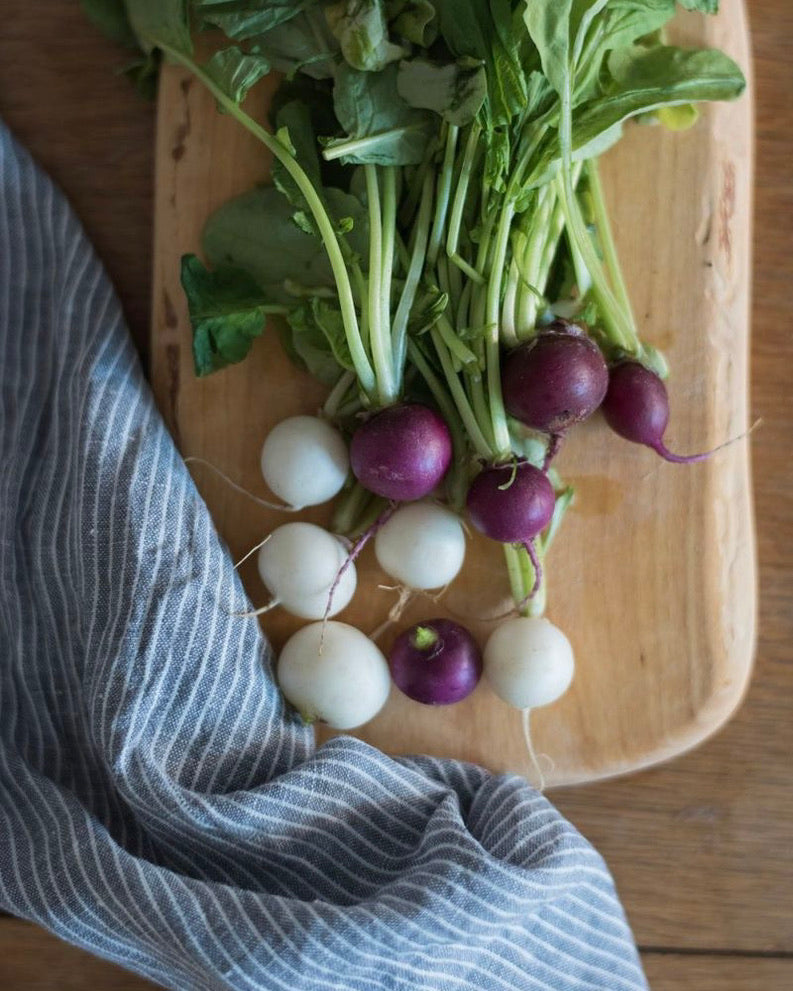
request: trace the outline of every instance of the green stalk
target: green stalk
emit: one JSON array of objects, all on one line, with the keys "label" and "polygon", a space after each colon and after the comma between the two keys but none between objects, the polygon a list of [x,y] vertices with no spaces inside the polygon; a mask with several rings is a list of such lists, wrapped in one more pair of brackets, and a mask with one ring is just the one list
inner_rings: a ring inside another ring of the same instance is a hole
[{"label": "green stalk", "polygon": [[368,293],[368,283],[357,261],[351,265],[353,282],[358,299],[360,308],[360,335],[364,347],[368,347],[370,339],[368,307],[367,305]]},{"label": "green stalk", "polygon": [[372,497],[372,493],[365,489],[359,482],[355,482],[339,499],[331,522],[331,528],[332,532],[345,535],[349,535],[354,532],[361,516]]},{"label": "green stalk", "polygon": [[410,263],[410,254],[401,235],[398,230],[395,233],[395,240],[397,263],[397,269],[407,273]]},{"label": "green stalk", "polygon": [[410,340],[408,344],[408,352],[411,362],[416,368],[424,379],[452,433],[457,430],[465,445],[465,440],[460,427],[460,419],[456,411],[455,405],[448,392],[425,358],[421,350],[414,341]]},{"label": "green stalk", "polygon": [[383,238],[382,259],[382,273],[380,290],[381,296],[381,324],[387,349],[386,356],[390,369],[391,381],[395,400],[401,391],[402,367],[393,365],[393,350],[391,334],[391,298],[396,230],[396,167],[386,166],[383,170],[383,197],[382,234]]},{"label": "green stalk", "polygon": [[[497,446],[492,417],[484,389],[484,383],[481,376],[472,381],[472,398],[478,421],[485,435],[489,437],[492,446]],[[486,324],[486,312],[488,288],[487,284],[472,284],[471,301],[469,307],[469,327],[477,332],[484,331]],[[483,220],[483,229],[477,252],[477,268],[484,270],[486,264],[492,238],[492,232],[497,211],[492,209]],[[487,348],[483,339],[481,343],[480,369],[484,370],[487,366]],[[484,185],[482,192],[482,202],[485,206],[490,196],[490,186]]]},{"label": "green stalk", "polygon": [[521,280],[516,259],[513,254],[509,268],[502,306],[499,332],[501,340],[507,348],[515,347],[519,342],[516,313],[518,292]]},{"label": "green stalk", "polygon": [[456,315],[456,326],[459,328],[467,328],[469,321],[469,310],[473,286],[472,282],[468,280],[463,287],[459,300]]},{"label": "green stalk", "polygon": [[549,276],[551,267],[563,226],[563,217],[558,206],[554,185],[548,185],[540,191],[536,210],[531,216],[530,223],[524,223],[523,228],[526,238],[526,246],[519,263],[522,280],[516,318],[516,335],[521,342],[534,336],[538,311]]},{"label": "green stalk", "polygon": [[608,273],[617,298],[634,328],[635,324],[632,307],[617,253],[611,225],[609,218],[596,159],[590,159],[585,164],[595,215],[595,223]]},{"label": "green stalk", "polygon": [[[545,610],[547,599],[546,590],[547,584],[544,576],[535,594],[523,608],[522,613],[531,617],[541,617]],[[516,552],[523,577],[524,587],[527,591],[534,587],[536,576],[534,567],[528,553],[524,547],[519,547]],[[539,562],[545,572],[545,564],[543,551],[538,540],[535,545],[535,549]]]},{"label": "green stalk", "polygon": [[443,294],[448,298],[448,310],[454,310],[458,306],[461,289],[461,285],[459,280],[460,272],[449,260],[445,255],[441,255],[436,261],[436,271],[438,286]]},{"label": "green stalk", "polygon": [[593,280],[589,268],[588,268],[578,247],[572,232],[568,226],[566,232],[566,236],[573,264],[577,289],[579,297],[582,301],[592,290],[593,286]]},{"label": "green stalk", "polygon": [[441,362],[448,388],[457,410],[458,414],[464,425],[470,440],[478,455],[489,460],[492,458],[492,452],[489,445],[480,428],[458,376],[455,372],[448,350],[437,327],[433,327],[430,333],[437,353]]},{"label": "green stalk", "polygon": [[355,373],[351,371],[345,371],[341,375],[329,394],[324,404],[322,409],[324,416],[330,419],[336,416],[341,404],[348,392],[355,382]]},{"label": "green stalk", "polygon": [[[488,287],[486,283],[474,284],[470,309],[470,324],[472,328],[484,327],[486,320],[486,306]],[[497,211],[492,209],[483,220],[483,228],[477,252],[476,266],[477,270],[485,270],[492,239],[493,228],[495,223]],[[483,204],[489,197],[490,187],[484,185],[482,195]]]},{"label": "green stalk", "polygon": [[546,287],[552,266],[564,228],[564,213],[556,195],[554,193],[553,202],[553,208],[548,226],[548,234],[540,263],[540,271],[545,273],[545,278],[542,285],[538,287],[544,292]]},{"label": "green stalk", "polygon": [[507,201],[503,206],[496,239],[487,290],[486,305],[486,358],[488,398],[497,456],[507,456],[511,450],[511,445],[501,389],[500,372],[500,335],[499,331],[500,293],[514,207],[512,201]]},{"label": "green stalk", "polygon": [[523,342],[535,336],[539,309],[542,302],[558,247],[564,228],[564,213],[551,186],[553,206],[547,222],[546,235],[540,252],[536,252],[535,245],[529,244],[525,256],[528,260],[525,265],[521,264],[524,280],[521,286],[518,304],[518,312],[516,320],[518,337]]},{"label": "green stalk", "polygon": [[438,287],[447,297],[451,298],[451,291],[449,277],[447,260],[443,257],[437,259],[435,267],[436,271]]},{"label": "green stalk", "polygon": [[482,129],[475,121],[470,128],[451,211],[446,242],[446,252],[452,262],[470,279],[480,284],[484,283],[484,277],[459,254],[459,242],[461,225],[474,162]]},{"label": "green stalk", "polygon": [[458,508],[463,507],[467,485],[467,478],[464,471],[468,444],[457,409],[449,394],[424,357],[419,347],[411,339],[408,343],[408,352],[411,362],[424,379],[434,398],[452,436],[453,456],[452,478],[449,483],[449,489],[453,505]]},{"label": "green stalk", "polygon": [[210,92],[221,107],[233,117],[266,147],[281,162],[304,196],[316,223],[334,275],[347,342],[361,387],[368,393],[374,393],[376,386],[374,371],[362,343],[351,285],[341,248],[332,223],[310,179],[291,153],[271,134],[246,113],[188,56],[166,44],[158,42],[158,46],[175,61],[189,70]]},{"label": "green stalk", "polygon": [[404,127],[396,128],[361,138],[349,140],[323,149],[322,156],[327,161],[333,161],[348,155],[357,155],[363,152],[367,152],[381,144],[383,139],[400,138],[414,129],[412,124]]},{"label": "green stalk", "polygon": [[369,296],[370,344],[374,362],[378,401],[381,406],[386,406],[394,402],[397,397],[396,386],[393,380],[391,358],[390,328],[383,323],[382,288],[383,262],[383,244],[382,221],[377,165],[365,164],[364,169],[366,184],[369,218]]},{"label": "green stalk", "polygon": [[364,402],[360,393],[347,400],[338,410],[337,415],[339,420],[347,419],[357,414],[365,409],[369,409],[372,404]]},{"label": "green stalk", "polygon": [[485,385],[482,374],[482,365],[485,359],[481,358],[478,368],[472,372],[465,371],[468,384],[468,390],[471,397],[471,402],[474,413],[483,435],[486,439],[491,450],[496,446],[492,430],[492,423],[485,390]]},{"label": "green stalk", "polygon": [[[524,602],[535,581],[535,575],[533,566],[526,549],[518,545],[504,544],[503,548],[510,584],[511,594],[516,605]],[[546,583],[544,579],[535,596],[521,609],[521,614],[536,617],[544,614],[546,603]],[[538,547],[538,558],[544,563]]]},{"label": "green stalk", "polygon": [[527,177],[526,172],[534,154],[540,147],[557,113],[554,105],[542,117],[531,122],[524,130],[520,138],[516,154],[517,163],[511,175],[507,190],[507,195],[517,196],[531,174]]},{"label": "green stalk", "polygon": [[459,304],[460,298],[462,293],[463,285],[462,281],[463,273],[459,266],[453,263],[453,260],[448,258],[442,258],[448,270],[448,279],[450,287],[449,294],[452,305],[456,308]]},{"label": "green stalk", "polygon": [[570,238],[579,252],[592,280],[592,292],[599,308],[604,330],[615,345],[630,353],[636,353],[640,348],[640,343],[630,314],[623,311],[611,290],[594,244],[584,222],[572,182],[572,132],[571,81],[572,71],[565,75],[565,84],[561,93],[561,108],[559,124],[559,133],[562,156],[561,174],[556,180]]},{"label": "green stalk", "polygon": [[413,220],[414,215],[419,205],[420,199],[424,194],[424,186],[428,176],[434,179],[434,171],[432,167],[432,161],[437,145],[437,138],[433,137],[428,143],[423,159],[412,178],[407,194],[403,196],[399,211],[399,223],[402,228],[408,228]]},{"label": "green stalk", "polygon": [[[497,210],[491,210],[484,219],[482,234],[478,247],[477,254],[476,266],[478,270],[483,270],[489,253],[492,236],[497,214]],[[483,192],[483,201],[485,197],[485,193],[489,194],[489,187],[485,187],[485,192]]]},{"label": "green stalk", "polygon": [[393,330],[394,364],[396,368],[403,368],[407,349],[407,328],[410,312],[413,305],[424,265],[429,234],[431,217],[433,189],[434,185],[432,173],[428,171],[425,175],[417,219],[414,228],[414,243],[404,287],[393,322]]},{"label": "green stalk", "polygon": [[448,319],[442,314],[435,325],[444,342],[452,355],[463,365],[473,365],[478,367],[478,361],[477,357],[473,352],[460,338],[455,331]]},{"label": "green stalk", "polygon": [[592,281],[591,291],[598,305],[604,330],[614,345],[629,353],[639,353],[640,343],[631,316],[624,311],[615,297],[608,284],[607,278],[590,235],[586,228],[577,199],[569,181],[569,176],[565,174],[561,181],[562,194],[561,203],[569,235],[574,248],[580,253],[581,259]]},{"label": "green stalk", "polygon": [[483,276],[457,252],[449,256],[450,261],[470,280],[483,286],[485,281]]},{"label": "green stalk", "polygon": [[[485,339],[478,339],[475,344],[478,361],[478,368],[466,370],[472,406],[483,434],[488,440],[491,449],[496,449],[496,443],[493,424],[486,388],[487,346]],[[473,314],[474,326],[480,326],[484,324],[484,299],[478,299],[474,301],[478,304]]]},{"label": "green stalk", "polygon": [[298,283],[296,280],[287,278],[283,283],[283,289],[291,296],[298,298],[305,298],[316,297],[336,300],[337,296],[335,290],[328,286],[308,286]]},{"label": "green stalk", "polygon": [[541,547],[543,556],[547,554],[557,534],[563,519],[567,511],[573,503],[575,496],[575,491],[572,486],[568,486],[563,490],[557,494],[552,518],[541,539]]},{"label": "green stalk", "polygon": [[480,207],[479,214],[481,223],[485,224],[489,215],[488,211],[491,188],[486,182],[482,187],[480,199]]},{"label": "green stalk", "polygon": [[518,549],[515,545],[509,544],[503,544],[503,551],[506,563],[512,597],[515,604],[522,602],[528,593],[529,588],[525,583],[525,576],[523,571],[518,553]]},{"label": "green stalk", "polygon": [[375,496],[370,502],[366,504],[365,508],[356,521],[353,529],[347,534],[348,538],[353,539],[359,538],[365,533],[370,530],[383,514],[389,505],[388,501],[381,497]]},{"label": "green stalk", "polygon": [[442,167],[438,179],[438,186],[436,198],[436,209],[428,251],[428,259],[431,266],[436,263],[442,241],[450,195],[456,146],[459,130],[458,126],[448,125],[446,147]]}]

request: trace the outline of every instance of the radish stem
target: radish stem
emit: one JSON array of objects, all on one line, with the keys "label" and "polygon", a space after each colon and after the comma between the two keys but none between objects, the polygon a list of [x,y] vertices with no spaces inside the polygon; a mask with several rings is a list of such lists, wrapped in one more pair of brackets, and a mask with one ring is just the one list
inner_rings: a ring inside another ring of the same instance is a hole
[{"label": "radish stem", "polygon": [[336,285],[348,345],[359,380],[364,391],[373,395],[376,388],[374,371],[363,347],[349,276],[334,227],[309,177],[291,153],[271,134],[252,118],[212,80],[210,76],[188,56],[167,44],[158,42],[160,48],[168,55],[195,75],[216,99],[219,105],[254,136],[281,162],[304,196],[316,223],[330,263]]},{"label": "radish stem", "polygon": [[425,259],[429,234],[430,216],[432,205],[433,186],[432,175],[428,172],[424,180],[418,215],[414,229],[414,242],[406,279],[394,319],[392,340],[394,349],[394,363],[397,368],[403,367],[407,349],[407,328],[410,311],[414,302]]},{"label": "radish stem", "polygon": [[436,199],[436,210],[428,250],[428,260],[432,266],[436,263],[442,241],[452,182],[455,152],[459,128],[453,125],[448,125],[444,159],[438,181]]}]

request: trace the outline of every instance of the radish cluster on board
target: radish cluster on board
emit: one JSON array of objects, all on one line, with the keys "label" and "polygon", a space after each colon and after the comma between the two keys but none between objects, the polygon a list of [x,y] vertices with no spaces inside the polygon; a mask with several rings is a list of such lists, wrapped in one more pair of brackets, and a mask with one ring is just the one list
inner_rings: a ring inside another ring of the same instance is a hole
[{"label": "radish cluster on board", "polygon": [[[399,4],[378,4],[374,19],[339,18],[329,33],[322,4],[288,12],[274,24],[262,22],[261,4],[237,4],[238,16],[207,17],[191,28],[220,27],[205,41],[215,52],[204,66],[195,61],[188,4],[164,21],[145,17],[144,50],[160,49],[199,80],[223,111],[267,150],[273,161],[273,186],[258,185],[219,207],[204,226],[201,253],[182,257],[182,278],[192,325],[196,372],[204,376],[242,360],[274,315],[288,356],[330,389],[321,417],[295,416],[274,428],[262,449],[262,472],[270,489],[291,512],[337,499],[332,533],[285,523],[260,547],[259,566],[273,608],[284,608],[311,622],[285,646],[279,670],[285,695],[308,716],[347,730],[370,719],[384,702],[387,664],[371,639],[334,619],[355,594],[357,557],[370,540],[381,568],[409,594],[442,593],[465,567],[465,520],[501,547],[514,605],[483,646],[481,661],[464,630],[433,618],[402,634],[390,663],[394,679],[407,694],[426,703],[448,704],[484,677],[501,698],[524,710],[554,701],[567,689],[574,667],[568,640],[545,619],[548,554],[573,493],[560,479],[556,460],[568,434],[600,408],[614,432],[673,461],[694,461],[669,452],[663,438],[668,418],[664,359],[640,335],[620,266],[599,174],[597,157],[621,138],[632,117],[676,129],[696,123],[692,102],[737,98],[746,85],[739,67],[719,50],[686,50],[666,43],[664,27],[677,5],[639,2],[636,17],[615,17],[608,3],[589,4],[586,16],[557,0],[534,0],[517,10],[477,0],[465,27],[429,3],[418,32]],[[271,105],[271,131],[242,108],[248,90],[276,64],[285,74]],[[281,34],[296,11],[310,29],[299,59],[284,53]]]},{"label": "radish cluster on board", "polygon": [[[336,729],[356,728],[375,716],[387,699],[382,673],[390,671],[396,686],[412,699],[428,705],[448,705],[462,700],[474,690],[489,662],[499,674],[494,684],[504,685],[501,641],[492,635],[483,654],[473,635],[459,623],[443,618],[428,619],[402,632],[396,639],[387,662],[374,642],[360,631],[329,619],[349,605],[358,581],[350,543],[314,524],[296,521],[280,525],[264,541],[258,552],[258,571],[272,598],[267,608],[281,607],[298,617],[317,621],[299,630],[284,646],[278,664],[278,679],[286,698],[309,720],[321,720]],[[348,463],[355,478],[389,502],[363,535],[374,535],[374,554],[383,571],[409,591],[443,589],[456,578],[464,564],[466,541],[461,514],[429,497],[443,480],[452,459],[452,447],[448,428],[437,412],[413,402],[383,409],[364,421],[352,434],[349,459],[341,432],[321,417],[295,416],[279,423],[266,438],[261,457],[263,477],[275,494],[291,505],[315,505],[340,492],[339,474]],[[482,469],[469,487],[468,516],[472,523],[498,542],[531,542],[551,520],[555,495],[545,473],[524,461]],[[509,692],[497,691],[509,701]]]},{"label": "radish cluster on board", "polygon": [[[550,465],[568,431],[603,406],[606,420],[618,434],[669,455],[660,441],[669,416],[663,384],[655,373],[636,362],[618,361],[610,370],[601,349],[581,327],[558,321],[506,355],[501,373],[506,410],[516,420],[546,437],[540,465],[514,453],[480,462],[468,483],[463,507],[444,504],[441,487],[453,462],[453,441],[448,425],[439,412],[417,402],[398,403],[364,415],[354,423],[348,443],[342,431],[323,416],[296,415],[279,423],[266,438],[261,455],[262,475],[272,491],[292,507],[317,505],[334,498],[354,481],[366,497],[380,497],[381,505],[354,541],[307,522],[288,522],[274,529],[259,550],[257,568],[272,598],[265,609],[280,606],[300,618],[314,621],[289,638],[278,661],[278,681],[287,700],[309,721],[320,720],[338,731],[356,728],[371,720],[386,705],[391,681],[408,697],[424,705],[445,706],[464,700],[483,677],[499,699],[524,712],[557,701],[570,687],[576,665],[568,637],[542,615],[525,615],[543,580],[541,544],[554,520],[557,501]],[[514,609],[495,626],[482,647],[462,624],[447,618],[426,619],[398,633],[387,659],[371,637],[347,624],[331,620],[351,602],[357,586],[355,559],[363,545],[373,537],[375,557],[382,570],[408,592],[445,589],[463,569],[466,546],[464,519],[493,541],[527,551],[533,572],[532,584],[513,589]]]}]

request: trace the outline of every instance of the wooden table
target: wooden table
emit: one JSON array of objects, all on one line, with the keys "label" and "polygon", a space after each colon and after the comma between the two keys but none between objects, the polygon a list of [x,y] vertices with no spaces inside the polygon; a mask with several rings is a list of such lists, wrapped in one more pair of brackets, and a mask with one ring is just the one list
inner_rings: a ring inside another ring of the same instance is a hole
[{"label": "wooden table", "polygon": [[[755,678],[743,709],[715,740],[672,764],[628,779],[553,793],[555,802],[605,856],[615,875],[654,991],[786,991],[793,986],[793,631],[793,400],[788,380],[793,351],[793,178],[793,70],[790,59],[793,7],[788,0],[748,0],[754,40],[757,101],[757,176],[753,351],[753,413],[765,421],[753,440],[761,587],[760,638]],[[0,0],[0,114],[70,196],[119,290],[133,334],[145,354],[149,312],[153,107],[142,104],[112,70],[125,58],[95,34],[72,0],[43,0],[27,5]],[[6,991],[134,990],[150,984],[65,945],[30,924],[0,917],[0,986]]]}]

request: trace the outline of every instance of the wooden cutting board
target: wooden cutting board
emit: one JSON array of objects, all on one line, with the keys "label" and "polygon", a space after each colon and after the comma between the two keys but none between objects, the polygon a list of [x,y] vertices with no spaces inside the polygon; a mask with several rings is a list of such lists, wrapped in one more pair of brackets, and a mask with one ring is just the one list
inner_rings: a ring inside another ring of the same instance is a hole
[{"label": "wooden cutting board", "polygon": [[[755,553],[747,440],[734,444],[701,465],[675,466],[613,436],[598,417],[573,433],[559,458],[559,469],[578,492],[548,561],[548,614],[571,638],[578,662],[574,684],[562,701],[531,716],[535,746],[543,755],[548,785],[572,784],[636,770],[683,753],[717,730],[739,706],[750,676],[755,639],[756,593]],[[672,368],[670,446],[683,452],[704,449],[742,433],[747,427],[753,109],[751,91],[735,104],[707,107],[695,129],[681,134],[635,125],[603,162],[602,171],[625,275],[643,335],[666,352]],[[286,415],[317,410],[325,391],[286,360],[274,331],[267,333],[244,363],[204,380],[193,377],[188,317],[179,283],[179,256],[199,249],[200,230],[213,208],[268,176],[268,154],[234,122],[216,112],[213,100],[182,69],[165,67],[161,84],[157,135],[153,319],[150,369],[155,395],[182,454],[205,457],[251,491],[267,496],[259,471],[259,450],[268,430]],[[355,735],[391,753],[426,752],[535,776],[524,746],[519,713],[504,705],[483,682],[463,704],[436,710],[410,701],[395,689],[381,714]],[[408,605],[398,627],[436,615],[462,616],[482,639],[492,626],[480,618],[498,612],[509,600],[500,548],[473,537],[463,572],[439,604],[419,595]],[[235,560],[285,519],[236,493],[199,465],[193,475]],[[715,19],[683,14],[674,25],[674,40],[679,44],[720,46],[749,71],[749,48],[744,5],[732,0]],[[370,632],[379,625],[396,599],[368,549],[361,558],[357,597],[339,618]],[[263,627],[277,649],[302,622],[277,610],[263,617]],[[250,596],[258,606],[267,600],[253,559],[240,570]],[[266,79],[245,106],[261,120],[273,84]],[[300,517],[326,523],[330,511],[323,506]]]}]

